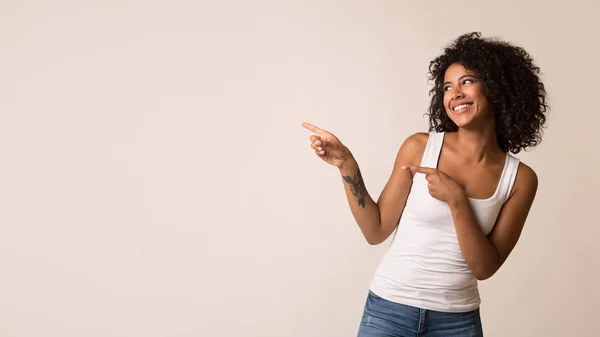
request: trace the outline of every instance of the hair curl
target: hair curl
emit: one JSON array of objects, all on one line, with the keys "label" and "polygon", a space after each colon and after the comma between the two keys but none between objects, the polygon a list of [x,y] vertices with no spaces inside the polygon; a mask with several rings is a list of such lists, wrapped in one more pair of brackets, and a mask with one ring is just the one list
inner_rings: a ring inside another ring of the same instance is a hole
[{"label": "hair curl", "polygon": [[534,63],[530,55],[522,48],[500,40],[481,37],[481,33],[475,32],[459,36],[450,46],[444,48],[444,53],[430,62],[428,77],[430,81],[434,81],[434,86],[429,92],[431,99],[428,111],[430,131],[443,132],[457,131],[457,125],[447,116],[443,101],[444,95],[443,86],[445,73],[450,64],[457,63],[478,74],[485,88],[485,95],[490,101],[496,124],[497,141],[501,149],[506,152],[518,153],[522,150],[538,145],[541,141],[542,130],[546,122],[545,112],[549,109],[544,86],[539,77],[540,69]]}]

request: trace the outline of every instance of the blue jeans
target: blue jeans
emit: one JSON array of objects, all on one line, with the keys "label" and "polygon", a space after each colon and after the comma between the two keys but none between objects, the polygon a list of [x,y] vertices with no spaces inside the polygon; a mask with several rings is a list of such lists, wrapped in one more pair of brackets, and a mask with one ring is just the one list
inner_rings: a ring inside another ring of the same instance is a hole
[{"label": "blue jeans", "polygon": [[435,311],[422,309],[389,301],[380,297],[370,291],[369,292],[357,337],[415,337],[419,336],[428,337],[483,337],[479,308],[469,312],[453,313]]}]

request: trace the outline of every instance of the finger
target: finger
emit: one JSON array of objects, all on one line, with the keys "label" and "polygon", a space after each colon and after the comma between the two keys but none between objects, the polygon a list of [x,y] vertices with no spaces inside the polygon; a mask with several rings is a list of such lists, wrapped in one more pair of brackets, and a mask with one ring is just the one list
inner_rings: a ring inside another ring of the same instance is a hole
[{"label": "finger", "polygon": [[315,150],[315,153],[321,157],[325,155],[325,151],[321,150]]},{"label": "finger", "polygon": [[404,170],[410,170],[413,174],[418,173],[428,174],[432,174],[436,173],[437,170],[432,168],[418,166],[412,165],[406,165],[402,166],[403,171]]},{"label": "finger", "polygon": [[306,122],[302,122],[302,126],[307,129],[319,135],[323,134],[325,131],[311,124]]},{"label": "finger", "polygon": [[316,142],[310,143],[310,147],[315,150],[322,151],[323,149],[323,145],[319,145],[322,144],[318,141]]},{"label": "finger", "polygon": [[318,136],[314,135],[311,135],[310,138],[311,142],[318,146],[322,145],[323,143],[322,139]]}]

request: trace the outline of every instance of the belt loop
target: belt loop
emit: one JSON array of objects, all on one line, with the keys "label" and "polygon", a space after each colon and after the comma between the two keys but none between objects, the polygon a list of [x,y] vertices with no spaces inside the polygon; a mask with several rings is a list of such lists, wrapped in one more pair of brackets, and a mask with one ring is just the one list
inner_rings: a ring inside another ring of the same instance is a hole
[{"label": "belt loop", "polygon": [[426,324],[426,315],[427,311],[428,310],[419,308],[419,320],[417,333],[423,332],[425,330]]}]

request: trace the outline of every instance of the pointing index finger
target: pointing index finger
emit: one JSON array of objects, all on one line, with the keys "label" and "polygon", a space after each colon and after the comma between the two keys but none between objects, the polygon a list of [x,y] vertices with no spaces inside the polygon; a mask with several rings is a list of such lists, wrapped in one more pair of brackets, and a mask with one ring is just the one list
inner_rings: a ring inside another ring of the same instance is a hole
[{"label": "pointing index finger", "polygon": [[302,126],[307,129],[319,135],[321,135],[323,132],[323,130],[311,124],[306,122],[302,122]]},{"label": "pointing index finger", "polygon": [[415,173],[432,174],[436,172],[436,169],[432,168],[418,166],[412,165],[406,165],[401,168],[405,170],[410,170],[413,174],[414,175]]}]

